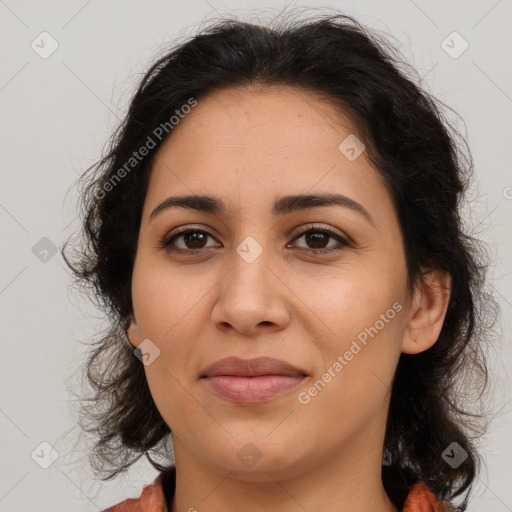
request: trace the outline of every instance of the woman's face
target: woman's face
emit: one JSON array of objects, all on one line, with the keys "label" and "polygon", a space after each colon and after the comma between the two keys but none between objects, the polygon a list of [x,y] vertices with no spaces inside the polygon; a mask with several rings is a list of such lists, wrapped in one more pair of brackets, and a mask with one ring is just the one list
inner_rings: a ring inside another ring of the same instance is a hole
[{"label": "woman's face", "polygon": [[[145,202],[132,281],[134,316],[129,332],[130,342],[143,348],[147,380],[157,408],[172,431],[177,463],[180,457],[257,480],[267,471],[283,475],[339,460],[335,454],[352,454],[351,462],[374,460],[380,465],[391,383],[400,354],[407,340],[407,323],[412,315],[407,295],[407,274],[401,230],[390,195],[354,137],[354,128],[346,117],[312,93],[284,87],[221,90],[202,100],[178,124],[157,155]],[[210,196],[217,208],[157,207],[169,199],[191,195]],[[230,356],[242,359],[275,358],[293,366],[296,371],[267,363],[220,366],[216,372],[207,367]],[[179,228],[194,231],[173,237]],[[260,371],[248,375],[243,369]],[[301,196],[319,196],[305,201]]]}]

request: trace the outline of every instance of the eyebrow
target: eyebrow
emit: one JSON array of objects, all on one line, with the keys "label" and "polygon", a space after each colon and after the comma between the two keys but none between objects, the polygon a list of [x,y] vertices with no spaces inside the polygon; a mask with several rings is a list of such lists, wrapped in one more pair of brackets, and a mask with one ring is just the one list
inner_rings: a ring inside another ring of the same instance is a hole
[{"label": "eyebrow", "polygon": [[[327,193],[325,194],[304,194],[283,196],[275,201],[272,207],[272,214],[275,216],[283,216],[293,212],[318,207],[333,206],[337,206],[350,209],[360,214],[375,227],[374,221],[369,213],[361,204],[350,198],[341,194]],[[166,199],[155,208],[150,215],[149,219],[150,221],[159,214],[164,211],[177,207],[195,210],[218,215],[226,215],[227,211],[222,200],[218,198],[206,195],[189,195],[185,196],[180,196],[170,197]]]}]

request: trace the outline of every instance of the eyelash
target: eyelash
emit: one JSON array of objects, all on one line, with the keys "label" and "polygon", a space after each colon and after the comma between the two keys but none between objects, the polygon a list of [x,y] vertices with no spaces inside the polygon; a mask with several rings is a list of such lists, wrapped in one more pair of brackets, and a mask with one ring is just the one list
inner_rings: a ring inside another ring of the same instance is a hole
[{"label": "eyelash", "polygon": [[[298,248],[301,250],[309,254],[325,254],[340,250],[341,250],[345,247],[352,247],[353,245],[349,240],[334,232],[326,228],[322,227],[309,226],[309,227],[298,233],[292,241],[294,241],[309,233],[321,233],[337,240],[341,246],[327,249],[316,249]],[[160,240],[159,244],[160,248],[179,253],[188,255],[192,255],[213,249],[211,248],[193,249],[184,249],[172,247],[172,244],[176,239],[184,235],[192,233],[201,233],[214,238],[209,232],[203,229],[187,227],[175,232],[170,236],[166,236]]]}]

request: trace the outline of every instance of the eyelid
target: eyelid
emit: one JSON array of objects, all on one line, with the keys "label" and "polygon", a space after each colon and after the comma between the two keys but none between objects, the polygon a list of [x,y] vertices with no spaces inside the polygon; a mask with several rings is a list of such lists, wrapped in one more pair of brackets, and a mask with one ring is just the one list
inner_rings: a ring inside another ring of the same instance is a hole
[{"label": "eyelid", "polygon": [[[187,225],[181,226],[174,229],[170,232],[164,235],[160,240],[159,244],[160,248],[165,248],[170,245],[170,241],[180,235],[185,234],[189,232],[202,232],[206,234],[210,237],[216,239],[217,235],[214,236],[211,231],[216,231],[209,226],[200,225],[188,224]],[[201,249],[194,251],[189,250],[189,252],[197,252]]]},{"label": "eyelid", "polygon": [[[175,228],[170,234],[166,234],[159,242],[159,248],[174,250],[173,251],[191,254],[207,251],[214,247],[207,247],[200,249],[184,249],[172,247],[171,240],[189,232],[201,232],[214,239],[217,238],[209,230],[216,231],[207,225],[207,229],[202,225],[195,225],[191,224]],[[294,234],[291,242],[293,242],[308,232],[312,232],[316,231],[325,233],[332,238],[336,239],[342,246],[354,247],[355,243],[351,237],[343,233],[336,232],[331,226],[320,224],[311,223],[301,227],[299,231]],[[305,252],[322,254],[322,251],[329,252],[340,250],[336,248],[321,249],[298,248]]]},{"label": "eyelid", "polygon": [[292,236],[294,236],[293,240],[310,231],[316,230],[328,232],[329,236],[338,237],[344,241],[348,245],[354,245],[355,243],[351,237],[342,232],[339,232],[330,226],[328,225],[311,223],[301,227],[299,231]]}]

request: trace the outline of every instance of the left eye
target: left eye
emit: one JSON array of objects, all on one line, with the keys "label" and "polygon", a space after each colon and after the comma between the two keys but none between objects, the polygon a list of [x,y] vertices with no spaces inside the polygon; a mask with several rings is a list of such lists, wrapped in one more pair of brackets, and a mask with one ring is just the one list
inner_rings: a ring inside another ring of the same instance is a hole
[{"label": "left eye", "polygon": [[328,252],[335,250],[336,244],[330,247],[326,246],[328,239],[334,239],[342,246],[347,246],[349,245],[348,241],[339,235],[325,228],[311,228],[297,236],[295,240],[305,237],[306,244],[313,245],[313,248],[309,247],[305,247],[305,250],[320,253]]},{"label": "left eye", "polygon": [[[305,242],[310,247],[297,247],[312,253],[324,253],[339,249],[350,245],[348,240],[330,230],[323,228],[311,228],[297,235],[294,239],[294,241],[304,238]],[[164,238],[161,242],[161,247],[174,251],[187,253],[197,252],[215,246],[206,246],[208,238],[214,238],[209,232],[199,229],[185,229],[169,237]],[[328,243],[329,239],[335,239],[340,247],[336,247],[336,244],[329,246]],[[184,245],[180,247],[175,244],[176,241],[181,239]]]}]

